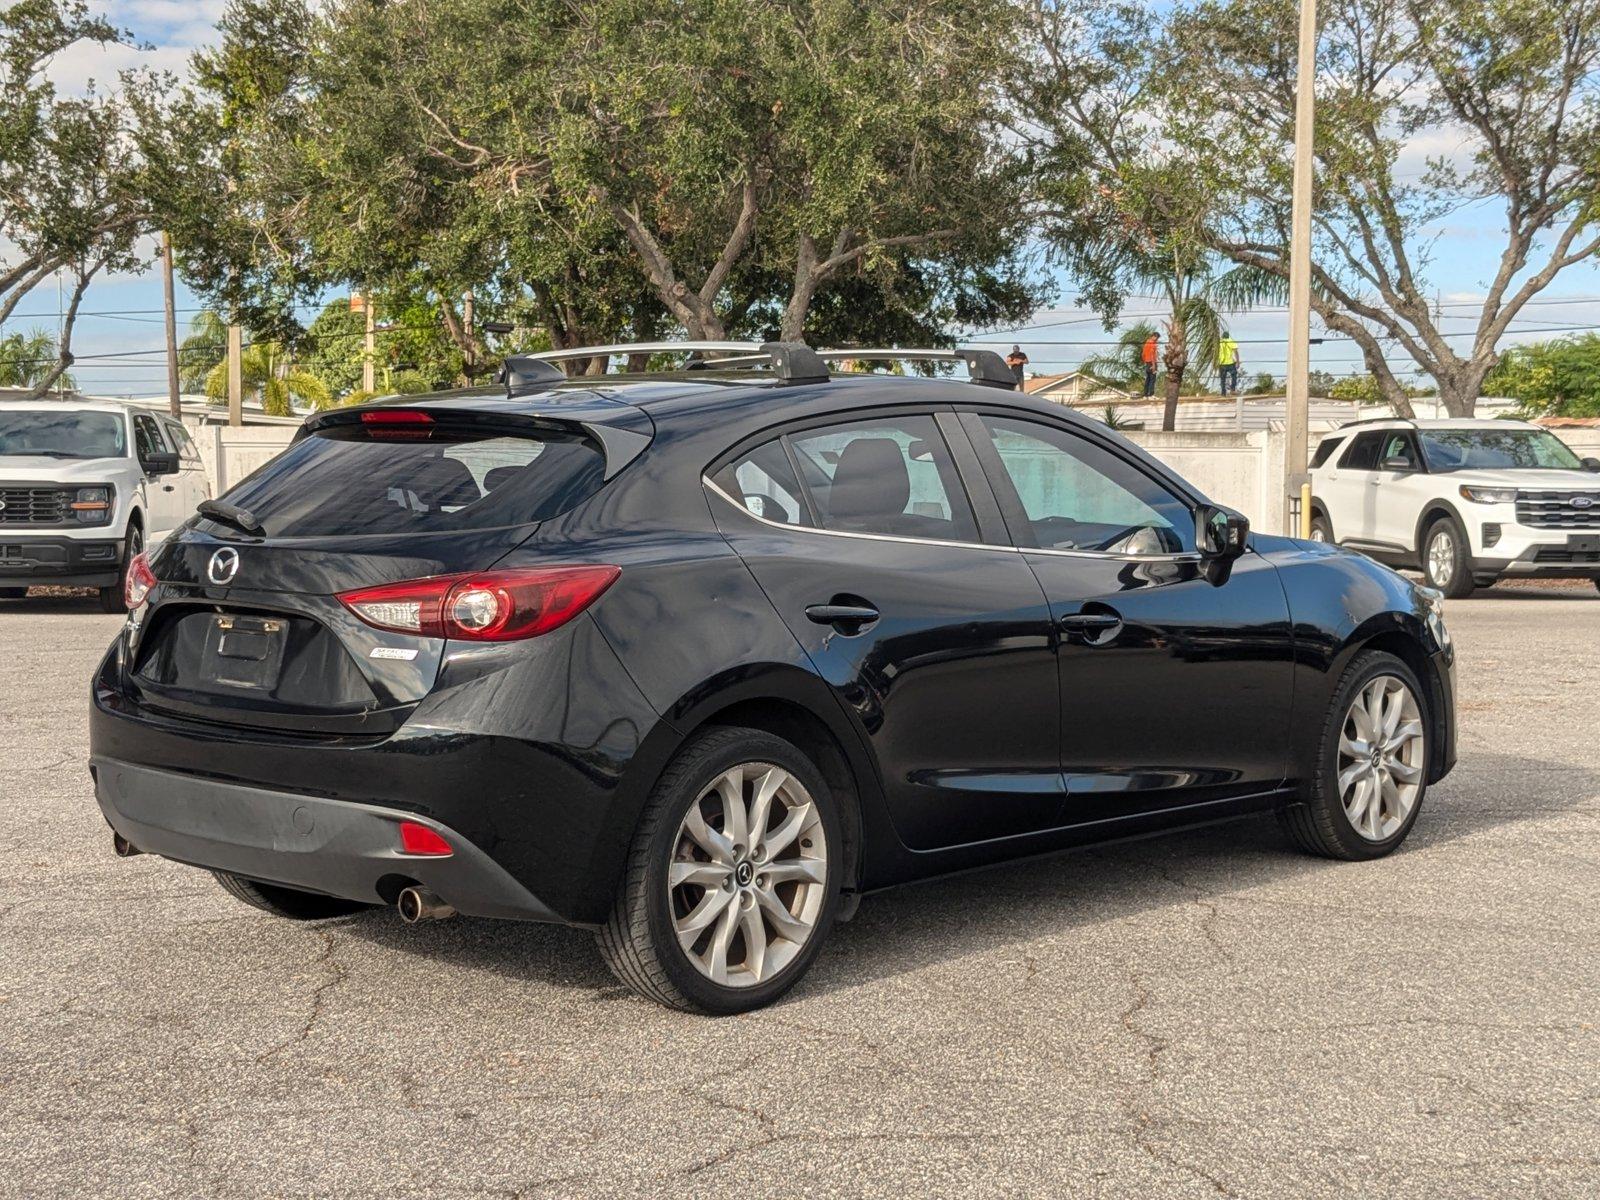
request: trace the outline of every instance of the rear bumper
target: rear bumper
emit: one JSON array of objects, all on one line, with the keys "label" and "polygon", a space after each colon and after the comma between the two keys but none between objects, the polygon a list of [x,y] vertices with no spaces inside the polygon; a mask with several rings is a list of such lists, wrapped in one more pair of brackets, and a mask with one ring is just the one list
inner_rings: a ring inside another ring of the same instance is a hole
[{"label": "rear bumper", "polygon": [[[139,849],[187,864],[372,904],[393,903],[400,890],[415,883],[429,888],[462,914],[558,923],[561,919],[467,838],[424,816],[381,807],[238,785],[96,757],[90,761],[98,803],[110,826]],[[427,824],[449,842],[455,853],[436,857],[406,855],[399,851],[399,821]]]},{"label": "rear bumper", "polygon": [[56,586],[101,587],[113,586],[120,581],[121,540],[84,539],[64,537],[10,536],[0,534],[0,586]]}]

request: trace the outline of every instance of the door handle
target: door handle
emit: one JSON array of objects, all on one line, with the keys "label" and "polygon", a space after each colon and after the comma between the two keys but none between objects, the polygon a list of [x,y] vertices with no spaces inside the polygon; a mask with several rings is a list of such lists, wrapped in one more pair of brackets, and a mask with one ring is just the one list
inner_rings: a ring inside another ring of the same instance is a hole
[{"label": "door handle", "polygon": [[1103,644],[1109,641],[1121,627],[1123,623],[1121,616],[1114,611],[1096,611],[1069,614],[1059,619],[1059,627],[1068,635],[1079,634],[1087,644]]},{"label": "door handle", "polygon": [[877,609],[868,604],[852,604],[828,603],[810,605],[805,610],[806,617],[814,623],[834,626],[847,633],[859,632],[862,627],[878,620],[881,615]]},{"label": "door handle", "polygon": [[162,486],[162,491],[170,493],[175,491],[174,485],[166,484]]}]

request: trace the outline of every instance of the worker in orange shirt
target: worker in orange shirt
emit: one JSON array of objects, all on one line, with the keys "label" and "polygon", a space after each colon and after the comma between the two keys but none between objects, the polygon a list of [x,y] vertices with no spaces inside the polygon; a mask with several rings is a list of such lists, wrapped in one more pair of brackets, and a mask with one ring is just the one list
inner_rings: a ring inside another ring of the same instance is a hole
[{"label": "worker in orange shirt", "polygon": [[1155,394],[1159,356],[1159,334],[1152,332],[1145,342],[1142,349],[1142,361],[1145,373],[1144,396],[1149,398]]}]

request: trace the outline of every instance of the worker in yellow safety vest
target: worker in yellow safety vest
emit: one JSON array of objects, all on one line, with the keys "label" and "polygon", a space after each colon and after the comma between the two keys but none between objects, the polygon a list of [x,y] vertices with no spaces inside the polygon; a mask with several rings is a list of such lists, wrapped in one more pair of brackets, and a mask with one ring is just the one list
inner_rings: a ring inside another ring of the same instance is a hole
[{"label": "worker in yellow safety vest", "polygon": [[1237,394],[1240,362],[1239,346],[1228,331],[1224,331],[1217,347],[1217,362],[1219,370],[1221,395]]}]

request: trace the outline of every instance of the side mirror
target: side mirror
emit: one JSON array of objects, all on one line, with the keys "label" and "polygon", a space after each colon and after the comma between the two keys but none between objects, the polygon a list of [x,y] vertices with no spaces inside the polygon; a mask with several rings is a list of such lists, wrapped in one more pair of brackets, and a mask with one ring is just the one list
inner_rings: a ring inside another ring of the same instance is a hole
[{"label": "side mirror", "polygon": [[1414,465],[1410,459],[1402,456],[1392,456],[1382,460],[1381,469],[1388,471],[1410,471],[1414,469]]},{"label": "side mirror", "polygon": [[1600,473],[1600,458],[1590,457],[1585,457],[1582,461],[1582,465],[1584,469],[1590,472]]},{"label": "side mirror", "polygon": [[160,451],[150,453],[141,457],[140,462],[141,467],[148,475],[159,476],[174,474],[179,472],[179,457],[177,453],[172,451]]},{"label": "side mirror", "polygon": [[1196,511],[1196,545],[1202,557],[1212,561],[1230,562],[1243,554],[1246,548],[1249,529],[1248,519],[1237,511],[1213,505],[1203,505]]}]

